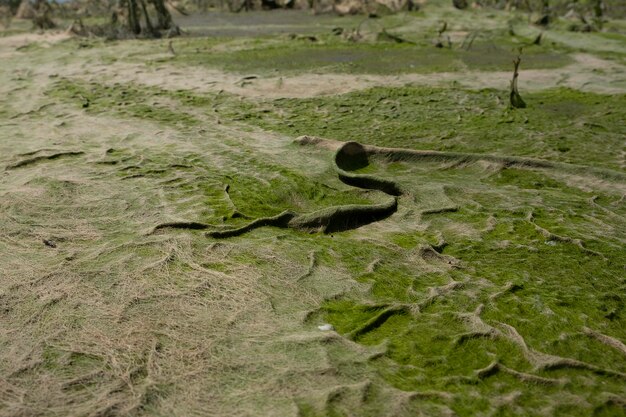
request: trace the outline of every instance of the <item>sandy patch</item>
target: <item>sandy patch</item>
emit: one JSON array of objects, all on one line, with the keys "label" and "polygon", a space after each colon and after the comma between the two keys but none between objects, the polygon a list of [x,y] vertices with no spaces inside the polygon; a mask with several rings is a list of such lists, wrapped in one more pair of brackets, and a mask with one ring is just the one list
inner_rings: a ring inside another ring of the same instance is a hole
[{"label": "sandy patch", "polygon": [[[222,90],[233,94],[255,98],[302,98],[340,94],[380,86],[400,86],[408,84],[436,86],[445,86],[455,82],[462,88],[480,89],[484,88],[507,89],[511,76],[510,71],[488,71],[447,72],[428,74],[405,74],[393,76],[348,74],[304,74],[289,76],[261,76],[251,79],[246,79],[241,75],[197,67],[180,68],[165,64],[153,68],[142,64],[116,63],[112,64],[67,69],[49,68],[52,72],[93,81],[108,79],[115,82],[130,82],[174,90],[183,89],[201,92],[214,92]],[[621,65],[586,54],[578,54],[574,56],[575,63],[558,69],[521,70],[519,83],[521,91],[538,91],[560,86],[590,92],[606,94],[626,94],[626,68]]]}]

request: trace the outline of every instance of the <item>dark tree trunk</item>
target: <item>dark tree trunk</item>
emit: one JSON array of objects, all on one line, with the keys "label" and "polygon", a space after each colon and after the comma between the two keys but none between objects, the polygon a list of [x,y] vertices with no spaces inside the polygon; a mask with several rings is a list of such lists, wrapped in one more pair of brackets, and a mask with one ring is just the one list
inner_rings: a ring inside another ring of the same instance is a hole
[{"label": "dark tree trunk", "polygon": [[170,13],[165,5],[164,0],[151,0],[154,6],[157,13],[158,24],[157,28],[161,30],[169,30],[174,28],[173,21]]},{"label": "dark tree trunk", "polygon": [[600,19],[604,18],[603,17],[603,10],[604,6],[603,4],[603,0],[595,0],[593,10],[594,8],[594,14],[595,18]]},{"label": "dark tree trunk", "polygon": [[514,65],[514,70],[513,77],[510,84],[510,104],[512,108],[526,108],[526,104],[519,93],[518,86],[519,66],[521,62],[521,58],[519,56],[513,61]]},{"label": "dark tree trunk", "polygon": [[152,24],[145,2],[145,0],[139,0],[141,5],[141,6],[143,12],[147,30],[152,34],[155,35],[157,34]]},{"label": "dark tree trunk", "polygon": [[141,34],[141,27],[139,17],[139,12],[137,2],[137,0],[127,0],[128,12],[128,26],[132,33],[136,35]]},{"label": "dark tree trunk", "polygon": [[55,28],[56,24],[52,20],[50,16],[52,9],[49,3],[45,0],[37,0],[34,7],[35,15],[33,21],[35,27],[42,30]]},{"label": "dark tree trunk", "polygon": [[[124,24],[130,32],[135,35],[143,35],[149,37],[161,37],[163,31],[167,31],[166,36],[174,36],[180,34],[180,30],[174,23],[172,17],[163,0],[119,0],[117,11],[113,11],[111,23],[114,27],[119,20],[118,15],[125,15]],[[150,10],[152,5],[155,10]],[[121,10],[126,12],[120,14]]]}]

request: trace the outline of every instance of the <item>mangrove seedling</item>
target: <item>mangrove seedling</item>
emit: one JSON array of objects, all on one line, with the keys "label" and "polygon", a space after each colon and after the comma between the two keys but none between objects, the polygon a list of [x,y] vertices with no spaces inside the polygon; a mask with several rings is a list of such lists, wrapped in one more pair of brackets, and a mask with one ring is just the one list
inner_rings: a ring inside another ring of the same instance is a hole
[{"label": "mangrove seedling", "polygon": [[526,108],[526,104],[520,95],[518,89],[517,81],[519,75],[518,71],[521,60],[520,56],[519,56],[513,60],[514,68],[513,77],[510,84],[510,104],[512,108]]}]

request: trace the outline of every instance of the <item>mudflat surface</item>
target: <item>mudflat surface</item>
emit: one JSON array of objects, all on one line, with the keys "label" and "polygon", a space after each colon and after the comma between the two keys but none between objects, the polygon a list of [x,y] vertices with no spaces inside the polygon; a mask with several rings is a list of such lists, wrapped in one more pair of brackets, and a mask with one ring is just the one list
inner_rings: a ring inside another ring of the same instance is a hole
[{"label": "mudflat surface", "polygon": [[180,15],[175,18],[176,22],[183,27],[193,36],[230,37],[248,37],[265,36],[296,33],[301,34],[312,34],[322,32],[327,32],[334,27],[339,26],[345,22],[357,22],[363,17],[348,17],[344,18],[328,14],[324,15],[314,15],[311,11],[289,10],[275,10],[270,12],[264,11],[253,11],[241,13],[217,12],[210,12],[186,16]]},{"label": "mudflat surface", "polygon": [[[626,238],[626,36],[623,21],[608,21],[605,33],[571,33],[564,19],[545,31],[540,45],[530,45],[541,30],[527,23],[527,16],[490,10],[456,11],[446,5],[427,5],[421,12],[368,20],[292,12],[206,15],[177,19],[190,35],[170,40],[110,41],[72,38],[62,32],[28,33],[18,24],[0,37],[0,416],[201,416],[367,416],[622,415],[626,401],[626,328],[624,321]],[[523,46],[519,88],[528,108],[512,110],[508,107],[511,61]],[[448,21],[451,48],[433,47],[441,21]],[[356,41],[330,32],[334,26],[362,36]],[[382,28],[408,42],[397,43],[378,36]]]}]

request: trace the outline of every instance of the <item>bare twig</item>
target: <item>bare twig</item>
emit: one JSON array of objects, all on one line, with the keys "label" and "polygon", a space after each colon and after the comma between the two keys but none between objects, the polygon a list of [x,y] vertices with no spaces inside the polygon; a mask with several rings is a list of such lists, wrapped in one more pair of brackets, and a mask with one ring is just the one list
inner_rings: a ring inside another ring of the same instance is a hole
[{"label": "bare twig", "polygon": [[510,104],[512,108],[526,108],[526,104],[520,95],[518,89],[518,85],[517,83],[519,74],[518,70],[521,62],[521,57],[517,56],[513,61],[514,67],[513,77],[510,84]]}]

